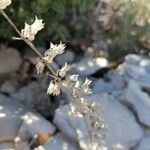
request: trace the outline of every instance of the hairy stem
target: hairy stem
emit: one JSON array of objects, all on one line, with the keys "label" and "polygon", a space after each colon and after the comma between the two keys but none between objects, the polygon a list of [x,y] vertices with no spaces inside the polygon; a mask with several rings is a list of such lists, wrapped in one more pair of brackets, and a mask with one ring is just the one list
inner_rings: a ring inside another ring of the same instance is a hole
[{"label": "hairy stem", "polygon": [[[43,57],[42,55],[36,47],[27,39],[23,37],[21,33],[13,22],[7,15],[3,10],[0,10],[0,11],[3,16],[13,28],[17,33],[20,37],[19,40],[23,40],[36,54],[41,60]],[[44,63],[48,70],[52,73],[52,77],[56,79],[57,79],[63,88],[65,89],[72,99],[72,100],[76,100],[76,98],[75,98],[70,90],[70,89],[67,88],[63,86],[63,85],[60,78],[58,76],[54,69],[45,61],[44,62]],[[86,116],[87,115],[83,115],[85,124],[88,131],[90,142],[92,145],[92,136],[89,128],[88,123]],[[89,148],[90,150],[90,147]]]},{"label": "hairy stem", "polygon": [[86,128],[88,132],[89,139],[90,145],[88,146],[89,148],[89,150],[91,149],[93,143],[92,142],[92,136],[91,132],[88,121],[87,117],[84,113],[83,116],[83,117]]},{"label": "hairy stem", "polygon": [[[37,54],[37,56],[41,58],[42,60],[43,56],[42,55],[36,47],[27,39],[22,36],[21,33],[13,22],[7,15],[3,10],[0,10],[1,13],[4,17],[14,29],[25,43]],[[45,65],[47,68],[52,74],[60,83],[69,94],[72,98],[73,100],[74,98],[70,90],[63,86],[61,80],[57,75],[54,69],[45,61],[44,60]]]}]

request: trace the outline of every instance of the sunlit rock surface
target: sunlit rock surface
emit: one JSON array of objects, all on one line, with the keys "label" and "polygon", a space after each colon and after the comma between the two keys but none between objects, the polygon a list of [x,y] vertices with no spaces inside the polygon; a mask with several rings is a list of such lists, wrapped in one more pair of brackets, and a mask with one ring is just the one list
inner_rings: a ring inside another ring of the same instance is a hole
[{"label": "sunlit rock surface", "polygon": [[77,144],[78,143],[75,143],[71,141],[66,137],[64,135],[60,133],[57,134],[57,135],[50,139],[42,146],[40,146],[34,149],[35,150],[80,150]]},{"label": "sunlit rock surface", "polygon": [[[90,100],[95,102],[100,103],[103,110],[103,115],[106,126],[107,124],[106,135],[106,144],[109,150],[110,149],[118,150],[121,149],[125,150],[135,145],[138,141],[143,135],[143,132],[141,128],[136,121],[135,118],[131,112],[126,108],[111,97],[107,95],[94,95],[88,98],[90,99]],[[82,148],[86,149],[88,144],[88,134],[85,128],[84,121],[82,123],[82,118],[74,118],[69,115],[70,109],[69,110],[69,105],[58,108],[56,111],[54,122],[59,129],[68,137],[71,139],[77,140]],[[79,135],[82,135],[82,138],[79,138]]]},{"label": "sunlit rock surface", "polygon": [[0,95],[0,142],[9,141],[14,141],[17,136],[18,136],[23,140],[28,140],[38,134],[41,134],[48,133],[51,135],[53,135],[56,129],[52,124],[40,115],[34,112],[33,112],[22,104],[11,99],[7,98],[4,96]]},{"label": "sunlit rock surface", "polygon": [[139,121],[147,126],[150,126],[150,98],[147,93],[143,92],[138,84],[138,83],[131,79],[128,84],[128,86],[125,92],[125,95],[123,100],[131,105],[137,114]]},{"label": "sunlit rock surface", "polygon": [[100,69],[101,69],[108,66],[108,62],[107,59],[102,57],[103,58],[92,58],[86,57],[82,59],[81,60],[81,61],[77,63],[75,63],[72,67],[72,71],[74,74],[78,74],[82,76],[88,76],[92,74],[93,74]]},{"label": "sunlit rock surface", "polygon": [[137,147],[136,150],[150,150],[150,137],[144,137],[140,142]]},{"label": "sunlit rock surface", "polygon": [[147,90],[150,91],[150,59],[148,58],[143,57],[138,55],[133,55],[133,54],[131,55],[127,55],[123,64],[119,66],[119,72],[124,76],[127,81],[131,78],[135,80],[142,88]]},{"label": "sunlit rock surface", "polygon": [[[30,82],[28,85],[21,88],[16,92],[15,92],[11,94],[11,98],[16,101],[24,103],[28,108],[34,109],[41,113],[42,115],[47,116],[49,115],[51,111],[50,109],[51,105],[50,98],[48,94],[46,94],[46,88],[45,89],[40,85],[36,82]],[[44,86],[46,87],[46,85]]]},{"label": "sunlit rock surface", "polygon": [[[72,72],[76,74],[80,74],[82,79],[86,76],[92,78],[93,95],[88,97],[89,101],[94,101],[100,104],[103,113],[102,118],[107,127],[104,134],[106,135],[104,141],[100,146],[101,150],[107,147],[108,150],[149,150],[150,124],[150,84],[150,60],[143,56],[132,54],[126,56],[124,62],[117,68],[106,72],[102,78],[90,76],[99,70],[99,69],[107,67],[108,64],[106,58],[99,58],[95,59],[87,57],[84,57],[80,62],[74,63]],[[26,147],[30,149],[27,141],[37,133],[45,135],[48,131],[52,135],[45,144],[39,146],[34,150],[49,150],[53,149],[64,150],[68,149],[69,150],[88,149],[89,140],[87,130],[85,124],[81,115],[75,117],[70,115],[70,107],[68,104],[70,99],[67,95],[54,98],[46,94],[47,84],[41,84],[43,81],[41,77],[36,77],[36,81],[29,82],[28,84],[21,87],[11,82],[15,80],[4,81],[0,88],[2,93],[8,96],[0,95],[0,149],[5,148],[5,149],[14,148],[14,143],[5,140],[13,140],[17,135],[24,141],[20,143],[18,150],[22,150],[27,143]],[[51,121],[54,117],[54,125],[39,114],[33,111],[35,109],[45,116],[52,116]],[[67,61],[71,61],[70,57]],[[55,130],[58,131],[55,135]]]}]

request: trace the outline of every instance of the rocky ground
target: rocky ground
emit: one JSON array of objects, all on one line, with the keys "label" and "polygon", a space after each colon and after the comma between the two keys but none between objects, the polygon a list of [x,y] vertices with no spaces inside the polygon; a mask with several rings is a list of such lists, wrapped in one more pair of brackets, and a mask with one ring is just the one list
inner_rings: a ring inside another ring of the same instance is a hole
[{"label": "rocky ground", "polygon": [[[35,69],[33,68],[35,61],[35,57],[27,51],[22,57],[15,49],[8,49],[0,52],[0,150],[4,149],[10,150],[14,149],[25,150],[33,149],[34,150],[69,150],[88,149],[87,146],[89,143],[87,139],[87,132],[81,118],[75,117],[71,117],[69,114],[70,108],[68,103],[69,99],[65,93],[58,97],[53,97],[46,94],[46,90],[48,83],[48,77],[46,72],[42,75],[36,75]],[[81,75],[81,79],[87,77],[91,78],[93,81],[93,94],[87,98],[91,101],[94,101],[98,104],[100,104],[103,112],[102,116],[107,128],[105,132],[105,142],[102,149],[115,150],[150,150],[150,60],[148,57],[139,55],[131,54],[126,56],[124,62],[115,69],[110,69],[102,74],[102,70],[106,69],[109,64],[105,58],[91,58],[85,55],[80,62],[75,62],[75,54],[71,51],[69,51],[58,59],[56,59],[56,63],[52,64],[56,68],[60,67],[63,61],[66,62],[73,63],[71,73],[73,73]]]}]

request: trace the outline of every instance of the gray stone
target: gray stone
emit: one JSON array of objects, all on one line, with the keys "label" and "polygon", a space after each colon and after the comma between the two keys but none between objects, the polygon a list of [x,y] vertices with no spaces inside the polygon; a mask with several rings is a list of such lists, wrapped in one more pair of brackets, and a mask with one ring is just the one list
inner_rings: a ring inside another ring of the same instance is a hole
[{"label": "gray stone", "polygon": [[[138,141],[143,135],[143,131],[142,130],[136,121],[135,118],[126,108],[111,97],[105,94],[106,95],[94,95],[89,97],[88,99],[92,102],[96,102],[97,104],[101,104],[101,106],[103,110],[103,117],[104,121],[107,126],[106,133],[106,144],[109,150],[110,149],[119,150],[121,149],[126,150],[135,145]],[[75,118],[69,115],[70,111],[69,105],[58,108],[56,111],[54,119],[54,122],[61,132],[62,132],[68,137],[73,140],[79,141],[79,143],[82,148],[86,149],[88,144],[88,135],[84,122],[83,122],[81,117],[75,117]],[[82,134],[82,137],[78,136]]]},{"label": "gray stone", "polygon": [[101,94],[106,93],[111,95],[119,101],[120,101],[121,97],[122,99],[122,94],[125,88],[126,88],[126,84],[122,76],[120,75],[115,71],[111,71],[113,70],[109,71],[107,75],[104,78],[95,80],[94,82],[93,80],[93,89],[92,87],[93,94]]},{"label": "gray stone", "polygon": [[51,111],[50,109],[51,105],[50,98],[48,94],[46,94],[46,89],[43,89],[42,84],[41,86],[36,82],[32,82],[27,85],[28,86],[23,87],[18,91],[12,94],[11,93],[11,98],[15,100],[23,103],[28,107],[36,110],[46,117],[50,115]]},{"label": "gray stone", "polygon": [[1,91],[2,92],[7,94],[11,94],[15,92],[16,92],[17,88],[17,82],[13,81],[7,81],[3,83],[0,89]]},{"label": "gray stone", "polygon": [[125,57],[125,61],[129,63],[127,64],[137,64],[141,61],[141,57],[138,55],[134,54],[130,54]]},{"label": "gray stone", "polygon": [[52,137],[54,138],[50,140],[42,146],[40,146],[34,149],[35,150],[79,150],[79,149],[77,144],[72,142],[66,137],[60,133],[59,133],[54,137]]},{"label": "gray stone", "polygon": [[8,48],[8,49],[1,50],[0,53],[0,65],[1,63],[0,68],[0,74],[5,74],[15,71],[19,70],[19,68],[22,62],[22,60],[18,51],[12,48]]},{"label": "gray stone", "polygon": [[44,118],[39,114],[31,112],[26,112],[22,117],[21,115],[21,120],[22,118],[23,122],[18,132],[18,136],[24,141],[29,140],[32,136],[32,138],[36,136],[37,135],[44,134],[48,134],[53,135],[56,129],[49,121]]},{"label": "gray stone", "polygon": [[14,139],[17,135],[19,129],[22,123],[22,120],[19,118],[23,115],[24,115],[27,110],[23,108],[25,107],[19,103],[15,103],[17,102],[11,100],[11,99],[6,98],[6,97],[1,95],[0,98],[0,141],[9,141],[14,140]]},{"label": "gray stone", "polygon": [[88,76],[92,74],[93,74],[100,69],[104,68],[108,66],[108,62],[107,59],[102,57],[103,58],[91,58],[86,57],[84,58],[79,62],[74,64],[73,63],[72,69],[72,73],[84,76]]},{"label": "gray stone", "polygon": [[13,142],[15,141],[3,141],[5,142],[1,142],[0,145],[0,150],[30,150],[28,143],[24,142],[16,143]]},{"label": "gray stone", "polygon": [[55,59],[58,65],[62,66],[63,65],[66,63],[68,63],[68,64],[73,62],[75,58],[75,57],[74,53],[70,50],[66,50],[64,53],[56,57],[56,59]]},{"label": "gray stone", "polygon": [[125,102],[130,104],[136,112],[138,116],[140,122],[146,124],[144,125],[150,126],[150,98],[145,92],[143,92],[137,82],[131,79],[132,80],[129,80],[128,86],[125,93],[124,99],[123,99]]},{"label": "gray stone", "polygon": [[60,107],[56,110],[55,114],[54,121],[53,121],[56,126],[60,129],[63,134],[67,135],[67,137],[74,141],[77,141],[76,128],[81,129],[82,129],[83,132],[86,129],[84,124],[82,118],[80,118],[77,116],[72,117],[70,114],[71,110],[69,105],[65,105]]},{"label": "gray stone", "polygon": [[150,137],[144,137],[140,142],[136,149],[137,150],[150,150]]},{"label": "gray stone", "polygon": [[113,79],[111,80],[105,81],[107,80],[101,79],[95,80],[93,83],[93,90],[92,88],[93,93],[103,93],[112,94],[113,92],[117,92],[121,90],[124,90],[125,86],[125,83],[123,81],[115,80],[115,77],[113,81]]},{"label": "gray stone", "polygon": [[13,142],[13,141],[9,142],[4,142],[0,143],[0,149],[3,150],[15,150],[15,146]]},{"label": "gray stone", "polygon": [[109,96],[106,94],[105,93],[102,97],[101,95],[92,96],[89,98],[93,101],[99,102],[100,103],[103,110],[104,121],[107,127],[106,132],[106,144],[108,145],[108,149],[112,149],[117,150],[121,149],[125,150],[130,148],[130,147],[134,146],[143,135],[143,131],[142,130],[136,121],[135,118],[132,113],[131,113],[123,106],[110,96]]},{"label": "gray stone", "polygon": [[49,133],[52,135],[55,131],[55,127],[48,121],[42,117],[42,116],[37,113],[32,112],[31,110],[27,108],[21,103],[14,100],[12,100],[6,97],[1,95],[0,98],[0,142],[9,141],[14,141],[14,139],[18,136],[24,140],[25,139],[29,140],[29,138],[33,138],[36,134],[40,134]]},{"label": "gray stone", "polygon": [[137,55],[127,55],[125,59],[125,62],[121,65],[119,67],[119,73],[120,71],[126,80],[127,82],[130,78],[133,79],[142,87],[142,88],[148,90],[146,91],[150,91],[150,76],[149,78],[150,74],[150,59]]},{"label": "gray stone", "polygon": [[112,84],[110,82],[106,82],[106,81],[102,79],[97,79],[99,80],[95,80],[93,83],[93,90],[92,88],[93,93],[102,93],[100,94],[104,93],[107,93],[108,94],[112,93],[113,89]]}]

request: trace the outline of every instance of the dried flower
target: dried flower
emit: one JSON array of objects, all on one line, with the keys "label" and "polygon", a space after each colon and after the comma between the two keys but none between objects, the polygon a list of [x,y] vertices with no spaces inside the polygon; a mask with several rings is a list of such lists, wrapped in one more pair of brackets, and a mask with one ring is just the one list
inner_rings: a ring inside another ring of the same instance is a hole
[{"label": "dried flower", "polygon": [[42,61],[39,61],[36,65],[37,73],[39,74],[43,72],[45,65]]},{"label": "dried flower", "polygon": [[65,44],[59,43],[61,44],[55,45],[52,43],[50,43],[50,48],[46,51],[44,56],[43,59],[44,60],[48,63],[52,63],[54,58],[58,55],[62,54],[64,52],[65,48]]},{"label": "dried flower", "polygon": [[74,87],[77,89],[80,89],[81,84],[80,84],[79,80],[77,80]]},{"label": "dried flower", "polygon": [[0,9],[4,9],[11,4],[12,1],[10,0],[0,0]]},{"label": "dried flower", "polygon": [[85,94],[90,94],[91,93],[91,89],[89,87],[92,81],[87,78],[86,79],[84,83],[83,83],[81,87]]},{"label": "dried flower", "polygon": [[43,56],[43,60],[50,64],[53,62],[54,57],[51,55],[50,56],[50,52],[49,55],[44,57]]},{"label": "dried flower", "polygon": [[60,77],[64,77],[69,70],[70,70],[71,66],[66,63],[65,64],[59,71],[58,69],[58,74]]},{"label": "dried flower", "polygon": [[59,84],[60,83],[55,82],[55,84],[52,82],[54,81],[50,82],[50,84],[47,90],[48,95],[49,94],[52,94],[54,96],[58,96],[60,93],[60,88],[61,88]]},{"label": "dried flower", "polygon": [[63,53],[65,49],[65,44],[62,44],[60,41],[60,44],[56,45],[55,45],[51,43],[50,48],[55,54],[56,52],[56,55],[59,55]]},{"label": "dried flower", "polygon": [[[50,82],[47,92],[49,94],[56,95],[56,96],[60,94],[61,90],[61,87],[65,87],[65,90],[69,93],[72,98],[71,105],[70,103],[71,107],[73,113],[82,115],[83,116],[87,115],[88,116],[90,115],[91,122],[89,122],[92,127],[93,131],[90,128],[89,133],[90,134],[95,130],[96,132],[95,137],[101,136],[101,134],[97,134],[99,129],[105,128],[104,127],[104,125],[101,125],[101,119],[97,108],[95,104],[90,105],[86,99],[84,97],[85,95],[90,93],[92,91],[89,87],[92,81],[86,78],[85,82],[82,85],[78,79],[78,75],[65,76],[67,75],[65,74],[69,71],[70,67],[66,62],[65,64],[61,69],[57,71],[57,75],[55,72],[56,71],[52,69],[54,68],[48,67],[48,68],[52,73],[52,77],[55,79]],[[62,54],[64,52],[65,48],[65,44],[59,43],[61,44],[55,45],[51,43],[50,47],[48,51],[46,51],[45,56],[41,58],[41,54],[40,56],[41,60],[36,64],[37,74],[42,73],[45,67],[46,63],[52,63],[54,58],[58,55]],[[21,33],[22,37],[26,38],[30,41],[34,41],[36,33],[41,30],[44,26],[45,25],[41,22],[44,20],[36,18],[32,25],[28,25],[26,22],[24,29],[22,29]],[[11,2],[11,0],[0,0],[0,9],[5,9]],[[33,47],[29,44],[32,44],[23,39],[32,49]],[[37,48],[33,49],[36,52],[38,52]],[[17,28],[16,31],[18,32]]]},{"label": "dried flower", "polygon": [[28,25],[26,22],[25,25],[24,29],[21,30],[21,33],[23,37],[28,39],[29,41],[33,41],[35,38],[35,34],[36,36],[37,32],[44,28],[44,23],[41,22],[44,20],[40,19],[37,19],[39,18],[35,17],[35,20],[33,24],[32,25]]},{"label": "dried flower", "polygon": [[70,80],[75,82],[76,81],[78,80],[79,75],[73,75],[69,76],[69,78]]},{"label": "dried flower", "polygon": [[81,98],[85,96],[86,95],[91,93],[91,89],[89,87],[92,81],[86,78],[85,82],[82,84],[81,84],[79,80],[77,80],[73,88],[73,94],[77,96],[76,97],[80,98],[79,97]]}]

